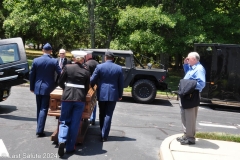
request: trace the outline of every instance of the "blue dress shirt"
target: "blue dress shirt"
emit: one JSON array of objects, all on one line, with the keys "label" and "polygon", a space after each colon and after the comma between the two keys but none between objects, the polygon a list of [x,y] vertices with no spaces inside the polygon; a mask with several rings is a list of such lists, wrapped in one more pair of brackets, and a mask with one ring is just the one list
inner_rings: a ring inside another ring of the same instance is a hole
[{"label": "blue dress shirt", "polygon": [[196,80],[197,82],[197,84],[195,89],[198,90],[200,91],[198,92],[201,92],[203,88],[204,88],[206,84],[206,80],[205,75],[206,73],[204,68],[200,63],[201,62],[196,63],[195,65],[191,66],[188,64],[184,64],[183,66],[185,74],[184,79]]}]

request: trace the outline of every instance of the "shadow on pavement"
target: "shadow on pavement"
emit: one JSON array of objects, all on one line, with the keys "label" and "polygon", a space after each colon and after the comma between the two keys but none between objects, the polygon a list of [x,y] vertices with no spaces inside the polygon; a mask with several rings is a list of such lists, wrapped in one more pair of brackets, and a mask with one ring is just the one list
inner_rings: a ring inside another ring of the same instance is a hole
[{"label": "shadow on pavement", "polygon": [[219,146],[214,143],[211,142],[203,139],[198,139],[198,142],[196,142],[200,145],[199,146],[197,145],[193,147],[205,148],[212,149],[216,150],[219,149]]},{"label": "shadow on pavement", "polygon": [[208,103],[210,104],[203,103],[205,104],[200,104],[201,107],[205,108],[209,108],[213,110],[228,112],[231,112],[240,113],[240,107],[234,106],[220,105],[216,104],[212,104]]},{"label": "shadow on pavement", "polygon": [[28,121],[36,121],[36,118],[23,117],[12,115],[5,115],[3,114],[7,114],[18,110],[16,106],[1,105],[0,108],[0,118],[15,120]]},{"label": "shadow on pavement", "polygon": [[0,114],[5,114],[10,113],[17,110],[17,107],[15,106],[4,105],[0,105]]},{"label": "shadow on pavement", "polygon": [[[89,127],[89,128],[85,137],[83,144],[80,144],[76,146],[76,153],[75,151],[74,155],[85,156],[93,156],[95,155],[106,154],[107,152],[108,151],[103,149],[103,144],[107,145],[110,144],[114,144],[114,142],[117,142],[122,141],[120,142],[129,141],[135,141],[137,140],[133,138],[125,137],[125,133],[123,131],[111,129],[110,134],[108,138],[108,141],[104,142],[102,142],[100,141],[101,135],[100,137],[101,133],[99,127],[100,126],[92,126],[94,127]],[[63,158],[65,159],[69,158],[69,157],[74,154],[66,154]]]},{"label": "shadow on pavement", "polygon": [[[94,137],[90,136],[93,138],[89,141],[85,140],[86,142],[86,146],[85,144],[81,145],[79,145],[75,148],[79,151],[75,152],[76,155],[85,156],[92,156],[96,155],[103,154],[107,153],[107,151],[103,149],[103,144],[109,143],[113,143],[119,141],[123,142],[126,141],[136,141],[136,139],[127,137],[110,136],[108,137],[108,141],[104,142],[101,142],[100,140],[100,136],[96,136]],[[93,142],[94,140],[94,144]]]},{"label": "shadow on pavement", "polygon": [[[156,105],[167,106],[172,107],[172,104],[168,101],[170,100],[162,99],[155,99],[152,103],[148,104],[145,105]],[[121,101],[120,101],[117,103],[121,102],[134,103],[139,104],[137,103],[136,103],[132,97],[130,96],[123,96]]]},{"label": "shadow on pavement", "polygon": [[11,115],[0,115],[0,118],[8,119],[15,120],[28,121],[36,121],[36,118],[23,117]]}]

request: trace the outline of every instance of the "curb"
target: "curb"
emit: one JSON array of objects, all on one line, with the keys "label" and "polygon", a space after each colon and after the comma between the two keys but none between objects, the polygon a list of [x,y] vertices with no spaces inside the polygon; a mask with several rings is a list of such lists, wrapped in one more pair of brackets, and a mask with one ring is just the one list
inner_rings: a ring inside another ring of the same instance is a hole
[{"label": "curb", "polygon": [[173,135],[164,139],[160,147],[160,159],[163,160],[174,160],[174,156],[173,158],[170,147],[171,142],[177,138],[178,137],[182,136],[182,134],[176,134],[174,135]]}]

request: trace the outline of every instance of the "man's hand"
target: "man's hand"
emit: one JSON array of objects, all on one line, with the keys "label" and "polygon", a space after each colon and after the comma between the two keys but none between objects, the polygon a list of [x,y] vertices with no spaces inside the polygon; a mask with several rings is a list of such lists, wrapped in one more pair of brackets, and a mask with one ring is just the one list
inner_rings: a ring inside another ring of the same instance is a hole
[{"label": "man's hand", "polygon": [[184,60],[184,64],[188,64],[188,59],[190,58],[186,57]]},{"label": "man's hand", "polygon": [[31,90],[30,90],[33,94],[35,92]]},{"label": "man's hand", "polygon": [[119,101],[122,100],[122,96],[121,98],[120,96]]}]

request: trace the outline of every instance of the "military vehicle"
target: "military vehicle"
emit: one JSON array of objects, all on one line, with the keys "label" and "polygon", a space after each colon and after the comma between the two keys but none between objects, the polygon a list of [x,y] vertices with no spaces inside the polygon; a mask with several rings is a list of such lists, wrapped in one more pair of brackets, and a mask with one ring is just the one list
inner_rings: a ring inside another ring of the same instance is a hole
[{"label": "military vehicle", "polygon": [[105,53],[107,50],[113,52],[115,56],[114,58],[114,62],[122,67],[122,71],[124,76],[124,88],[130,87],[132,88],[131,92],[134,100],[139,103],[150,103],[154,100],[156,96],[157,90],[161,90],[163,91],[167,89],[167,85],[165,81],[167,74],[167,70],[163,69],[155,69],[151,68],[151,64],[149,64],[145,67],[134,55],[132,51],[128,50],[122,50],[102,49],[82,49],[85,51],[92,52],[93,57],[95,57],[99,63],[101,63],[105,62]]}]

